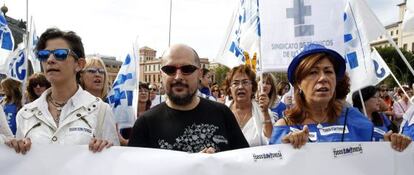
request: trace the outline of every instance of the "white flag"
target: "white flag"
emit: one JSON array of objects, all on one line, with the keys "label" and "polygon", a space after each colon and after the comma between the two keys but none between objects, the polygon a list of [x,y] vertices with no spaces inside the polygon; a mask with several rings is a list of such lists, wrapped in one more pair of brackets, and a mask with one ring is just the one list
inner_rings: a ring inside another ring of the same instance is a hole
[{"label": "white flag", "polygon": [[14,49],[14,42],[13,37],[11,31],[8,26],[7,23],[6,19],[3,15],[3,13],[0,13],[0,73],[7,74],[7,72],[9,69],[9,67],[8,60],[6,59],[9,55]]},{"label": "white flag", "polygon": [[245,60],[245,51],[251,58],[255,53],[259,58],[260,52],[259,54],[260,48],[259,49],[260,39],[260,22],[258,8],[258,0],[241,0],[231,19],[225,38],[223,45],[220,48],[219,52],[214,61],[224,65],[231,68],[244,64]]},{"label": "white flag", "polygon": [[404,16],[403,22],[402,24],[402,28],[403,32],[414,32],[414,0],[407,0],[406,3],[406,10]]},{"label": "white flag", "polygon": [[25,48],[23,43],[20,43],[15,51],[11,53],[7,59],[6,59],[8,63],[8,69],[6,74],[7,76],[24,83],[27,77],[27,58],[25,52]]},{"label": "white flag", "polygon": [[119,129],[132,127],[135,121],[135,116],[134,111],[137,107],[133,105],[134,92],[138,86],[137,72],[139,72],[137,69],[138,63],[139,63],[136,57],[128,54],[125,59],[117,76],[112,86],[111,90],[108,94],[108,101],[112,108],[115,115],[115,119],[118,124]]},{"label": "white flag", "polygon": [[378,55],[371,55],[371,51],[370,42],[385,34],[385,29],[381,23],[364,0],[348,0],[348,3],[346,7],[344,16],[345,28],[345,34],[344,36],[347,67],[347,71],[351,81],[351,92],[352,92],[367,86],[379,83],[382,78],[378,78],[376,74],[376,70],[372,59],[378,57]]},{"label": "white flag", "polygon": [[345,8],[345,0],[314,0],[310,1],[304,0],[260,0],[260,14],[262,38],[261,39],[261,58],[264,72],[275,71],[286,71],[291,61],[305,45],[312,43],[316,43],[336,51],[341,54],[344,54],[343,41],[343,12]]},{"label": "white flag", "polygon": [[36,58],[35,52],[35,48],[37,44],[38,40],[38,38],[36,34],[36,29],[35,24],[32,19],[32,24],[31,29],[29,33],[29,38],[28,49],[29,55],[28,53],[28,58],[31,62],[32,66],[34,72],[42,72],[41,69],[41,65],[40,61]]}]

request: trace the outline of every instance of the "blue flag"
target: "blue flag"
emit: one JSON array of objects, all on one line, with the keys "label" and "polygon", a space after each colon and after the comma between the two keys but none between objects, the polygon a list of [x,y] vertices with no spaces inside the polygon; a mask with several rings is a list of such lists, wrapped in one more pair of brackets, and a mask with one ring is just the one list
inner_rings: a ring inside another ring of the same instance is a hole
[{"label": "blue flag", "polygon": [[135,121],[136,117],[134,112],[136,108],[133,104],[134,95],[134,91],[136,91],[137,87],[137,76],[139,71],[137,71],[138,66],[137,65],[138,63],[137,58],[128,54],[125,59],[117,76],[112,86],[112,88],[107,97],[115,115],[115,119],[120,129],[125,128],[132,127]]},{"label": "blue flag", "polygon": [[11,31],[8,26],[7,23],[6,19],[3,15],[3,13],[0,13],[0,73],[7,74],[9,67],[7,58],[9,55],[14,49],[14,42],[13,37]]}]

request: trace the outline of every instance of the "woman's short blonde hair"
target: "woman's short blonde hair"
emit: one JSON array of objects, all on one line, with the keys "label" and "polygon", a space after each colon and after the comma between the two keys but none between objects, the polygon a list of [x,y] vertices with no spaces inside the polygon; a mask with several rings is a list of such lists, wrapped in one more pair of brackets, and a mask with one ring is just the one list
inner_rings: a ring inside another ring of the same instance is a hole
[{"label": "woman's short blonde hair", "polygon": [[93,57],[88,57],[86,58],[86,62],[81,74],[80,83],[81,86],[84,90],[85,88],[85,86],[84,81],[82,77],[82,75],[84,72],[84,70],[90,67],[95,66],[102,66],[105,71],[104,78],[104,85],[101,94],[100,98],[105,99],[107,95],[109,89],[108,84],[108,73],[105,64],[101,58],[96,56],[91,56]]}]

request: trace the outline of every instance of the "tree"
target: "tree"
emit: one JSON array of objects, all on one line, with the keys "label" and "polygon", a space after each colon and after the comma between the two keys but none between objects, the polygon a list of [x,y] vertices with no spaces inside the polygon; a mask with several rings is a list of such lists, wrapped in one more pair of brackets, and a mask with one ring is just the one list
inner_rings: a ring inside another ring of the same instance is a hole
[{"label": "tree", "polygon": [[[409,84],[411,85],[414,81],[414,77],[408,67],[400,57],[400,56],[394,47],[386,47],[384,48],[378,47],[377,50],[389,67],[401,84]],[[402,53],[410,64],[412,67],[414,64],[414,57],[413,52],[406,51],[406,50],[401,48]],[[388,78],[384,80],[384,83],[388,85],[388,87],[393,87],[398,86],[394,79],[390,76]]]},{"label": "tree", "polygon": [[220,65],[213,70],[213,72],[215,73],[215,77],[216,83],[221,86],[224,81],[228,72],[230,71],[230,69],[222,65]]}]

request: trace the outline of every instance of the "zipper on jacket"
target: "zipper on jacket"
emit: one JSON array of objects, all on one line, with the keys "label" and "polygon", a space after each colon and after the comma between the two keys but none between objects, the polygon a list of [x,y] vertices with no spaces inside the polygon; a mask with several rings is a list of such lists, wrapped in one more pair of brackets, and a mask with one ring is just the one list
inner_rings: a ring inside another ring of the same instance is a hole
[{"label": "zipper on jacket", "polygon": [[29,132],[33,129],[37,127],[41,126],[41,122],[39,122],[33,126],[28,130],[24,136],[24,138],[26,138]]},{"label": "zipper on jacket", "polygon": [[80,117],[80,119],[86,123],[89,127],[89,128],[93,129],[91,125],[89,123],[84,117]]}]

